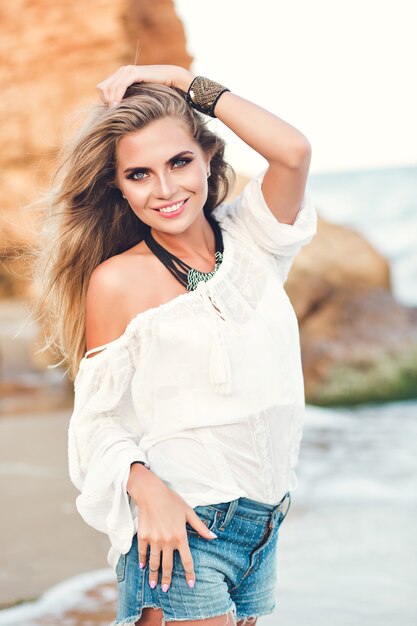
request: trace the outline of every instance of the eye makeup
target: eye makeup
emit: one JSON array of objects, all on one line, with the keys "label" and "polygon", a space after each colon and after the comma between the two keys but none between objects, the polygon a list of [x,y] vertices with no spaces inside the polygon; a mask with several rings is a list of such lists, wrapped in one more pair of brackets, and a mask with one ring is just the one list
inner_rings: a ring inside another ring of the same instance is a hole
[{"label": "eye makeup", "polygon": [[[188,158],[184,158],[186,154],[195,154],[190,151],[183,151],[173,157],[167,161],[166,165],[172,164],[180,160],[185,162],[185,165],[192,161],[194,159]],[[133,174],[142,173],[148,173],[153,170],[151,168],[141,167],[132,167],[124,170],[124,173],[128,179],[131,179]]]}]

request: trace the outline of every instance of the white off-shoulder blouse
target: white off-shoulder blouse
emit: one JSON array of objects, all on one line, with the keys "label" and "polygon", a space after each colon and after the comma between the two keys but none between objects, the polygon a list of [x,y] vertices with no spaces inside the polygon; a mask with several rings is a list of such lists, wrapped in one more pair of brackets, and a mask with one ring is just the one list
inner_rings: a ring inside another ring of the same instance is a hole
[{"label": "white off-shoulder blouse", "polygon": [[119,338],[88,352],[103,349],[95,357],[82,359],[74,383],[75,399],[68,434],[69,477],[80,493],[76,499],[77,510],[89,525],[108,535],[111,546],[107,557],[109,565],[115,568],[120,555],[128,551],[138,526],[138,509],[126,490],[131,462],[146,461],[152,471],[192,507],[228,501],[243,496],[267,503],[277,503],[287,491],[296,489],[297,479],[294,469],[297,463],[302,432],[305,403],[297,317],[283,286],[295,256],[302,246],[310,242],[317,230],[317,213],[307,190],[293,225],[280,223],[268,209],[261,190],[264,170],[249,181],[243,191],[233,202],[220,204],[213,212],[223,231],[224,251],[222,264],[210,280],[198,283],[197,290],[181,294],[168,302],[135,315]]}]

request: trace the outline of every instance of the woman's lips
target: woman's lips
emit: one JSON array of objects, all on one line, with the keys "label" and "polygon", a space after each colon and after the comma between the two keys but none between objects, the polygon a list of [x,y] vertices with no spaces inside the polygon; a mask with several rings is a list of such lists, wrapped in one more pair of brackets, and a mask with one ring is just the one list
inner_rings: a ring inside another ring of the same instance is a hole
[{"label": "woman's lips", "polygon": [[169,218],[177,217],[178,216],[184,211],[187,200],[188,202],[188,197],[179,208],[174,211],[166,212],[157,209],[153,209],[158,212],[159,212],[162,217]]}]

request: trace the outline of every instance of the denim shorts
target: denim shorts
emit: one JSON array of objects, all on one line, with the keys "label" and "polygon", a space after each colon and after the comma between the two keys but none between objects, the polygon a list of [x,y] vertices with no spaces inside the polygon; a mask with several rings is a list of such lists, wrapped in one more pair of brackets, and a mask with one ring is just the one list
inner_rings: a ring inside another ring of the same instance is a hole
[{"label": "denim shorts", "polygon": [[131,625],[139,620],[145,607],[161,608],[163,612],[163,622],[203,619],[226,614],[231,611],[236,621],[251,617],[257,617],[273,612],[275,605],[277,546],[279,528],[287,514],[291,503],[291,495],[288,491],[283,499],[275,505],[261,503],[244,497],[228,502],[195,507],[194,511],[216,535],[216,539],[205,539],[187,523],[187,536],[194,563],[195,585],[192,590],[187,584],[183,566],[178,550],[173,552],[173,567],[171,584],[167,593],[161,590],[161,566],[158,575],[158,584],[153,590],[149,585],[148,559],[144,569],[139,569],[137,534],[134,535],[132,545],[128,553],[120,556],[116,569],[118,595],[117,618],[109,626]]}]

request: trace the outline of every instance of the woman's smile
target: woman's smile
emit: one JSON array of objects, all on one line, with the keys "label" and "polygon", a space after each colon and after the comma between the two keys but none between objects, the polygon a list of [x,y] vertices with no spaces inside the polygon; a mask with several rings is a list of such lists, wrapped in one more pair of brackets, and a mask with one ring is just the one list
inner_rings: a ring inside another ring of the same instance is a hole
[{"label": "woman's smile", "polygon": [[178,216],[183,213],[185,209],[185,205],[188,199],[183,200],[175,204],[162,208],[153,210],[160,212],[163,217],[171,218]]}]

